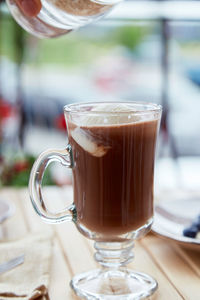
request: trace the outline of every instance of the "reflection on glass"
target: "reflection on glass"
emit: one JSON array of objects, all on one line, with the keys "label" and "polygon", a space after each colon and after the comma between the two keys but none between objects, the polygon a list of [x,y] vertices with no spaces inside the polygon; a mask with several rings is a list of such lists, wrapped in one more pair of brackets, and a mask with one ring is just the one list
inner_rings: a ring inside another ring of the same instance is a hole
[{"label": "reflection on glass", "polygon": [[26,30],[35,35],[39,37],[53,37],[60,36],[91,22],[101,17],[112,8],[112,7],[121,0],[100,0],[96,1],[90,0],[42,0],[31,0],[27,1],[21,0],[6,0],[10,10],[13,16],[20,25]]}]

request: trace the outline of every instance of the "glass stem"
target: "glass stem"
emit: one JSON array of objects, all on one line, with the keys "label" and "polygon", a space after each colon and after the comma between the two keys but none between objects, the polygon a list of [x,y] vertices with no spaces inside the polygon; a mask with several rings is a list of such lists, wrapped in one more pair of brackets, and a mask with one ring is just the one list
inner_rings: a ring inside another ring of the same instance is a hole
[{"label": "glass stem", "polygon": [[133,241],[128,241],[124,242],[95,242],[94,246],[97,251],[94,256],[96,261],[102,266],[105,268],[108,268],[117,269],[126,265],[132,261],[134,257],[133,251],[134,243]]}]

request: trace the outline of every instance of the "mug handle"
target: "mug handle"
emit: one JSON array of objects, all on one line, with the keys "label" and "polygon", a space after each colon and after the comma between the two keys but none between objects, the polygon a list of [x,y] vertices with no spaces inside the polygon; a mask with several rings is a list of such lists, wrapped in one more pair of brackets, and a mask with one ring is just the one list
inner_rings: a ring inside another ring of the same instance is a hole
[{"label": "mug handle", "polygon": [[42,195],[42,181],[44,173],[46,169],[49,164],[56,161],[60,163],[68,168],[73,168],[73,159],[71,145],[70,147],[69,143],[65,150],[49,150],[42,152],[35,162],[32,168],[29,181],[29,191],[32,204],[36,212],[45,222],[50,223],[60,223],[66,221],[75,221],[76,217],[76,212],[75,205],[73,204],[69,206],[63,211],[56,214],[49,212],[45,205]]}]

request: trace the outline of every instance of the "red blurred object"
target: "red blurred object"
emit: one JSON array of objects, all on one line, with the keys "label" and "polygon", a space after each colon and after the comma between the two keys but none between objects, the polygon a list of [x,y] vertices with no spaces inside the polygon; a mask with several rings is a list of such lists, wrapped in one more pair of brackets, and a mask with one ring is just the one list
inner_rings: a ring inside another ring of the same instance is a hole
[{"label": "red blurred object", "polygon": [[105,92],[111,93],[115,92],[119,92],[127,87],[127,80],[131,75],[133,71],[133,64],[131,60],[130,62],[130,59],[123,57],[114,55],[112,56],[113,57],[109,56],[104,57],[100,60],[99,61],[95,71],[95,83],[98,88]]},{"label": "red blurred object", "polygon": [[14,111],[13,107],[7,102],[4,99],[0,98],[0,122],[4,119],[9,118]]},{"label": "red blurred object", "polygon": [[28,170],[30,166],[29,162],[27,161],[19,161],[15,163],[13,167],[14,171],[14,172],[18,173],[22,171]]},{"label": "red blurred object", "polygon": [[66,124],[65,119],[63,114],[60,115],[56,118],[55,123],[56,128],[57,128],[63,131],[66,131]]}]

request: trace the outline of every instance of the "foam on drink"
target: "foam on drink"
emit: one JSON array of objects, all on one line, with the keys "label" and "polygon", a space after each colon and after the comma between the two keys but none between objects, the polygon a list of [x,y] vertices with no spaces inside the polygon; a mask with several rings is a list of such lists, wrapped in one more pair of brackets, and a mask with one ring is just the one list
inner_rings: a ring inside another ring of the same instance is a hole
[{"label": "foam on drink", "polygon": [[[85,115],[81,122],[83,127],[75,127],[75,129],[71,131],[71,135],[74,140],[86,151],[92,155],[98,157],[102,157],[108,152],[111,147],[108,142],[109,141],[104,141],[96,136],[89,134],[89,128],[98,126],[109,126],[127,124],[137,122],[141,120],[140,116],[136,115],[136,110],[135,112],[128,107],[128,105],[122,104],[111,104],[102,104],[94,108],[96,109],[91,110],[89,116]],[[92,116],[92,111],[94,113]]]}]

